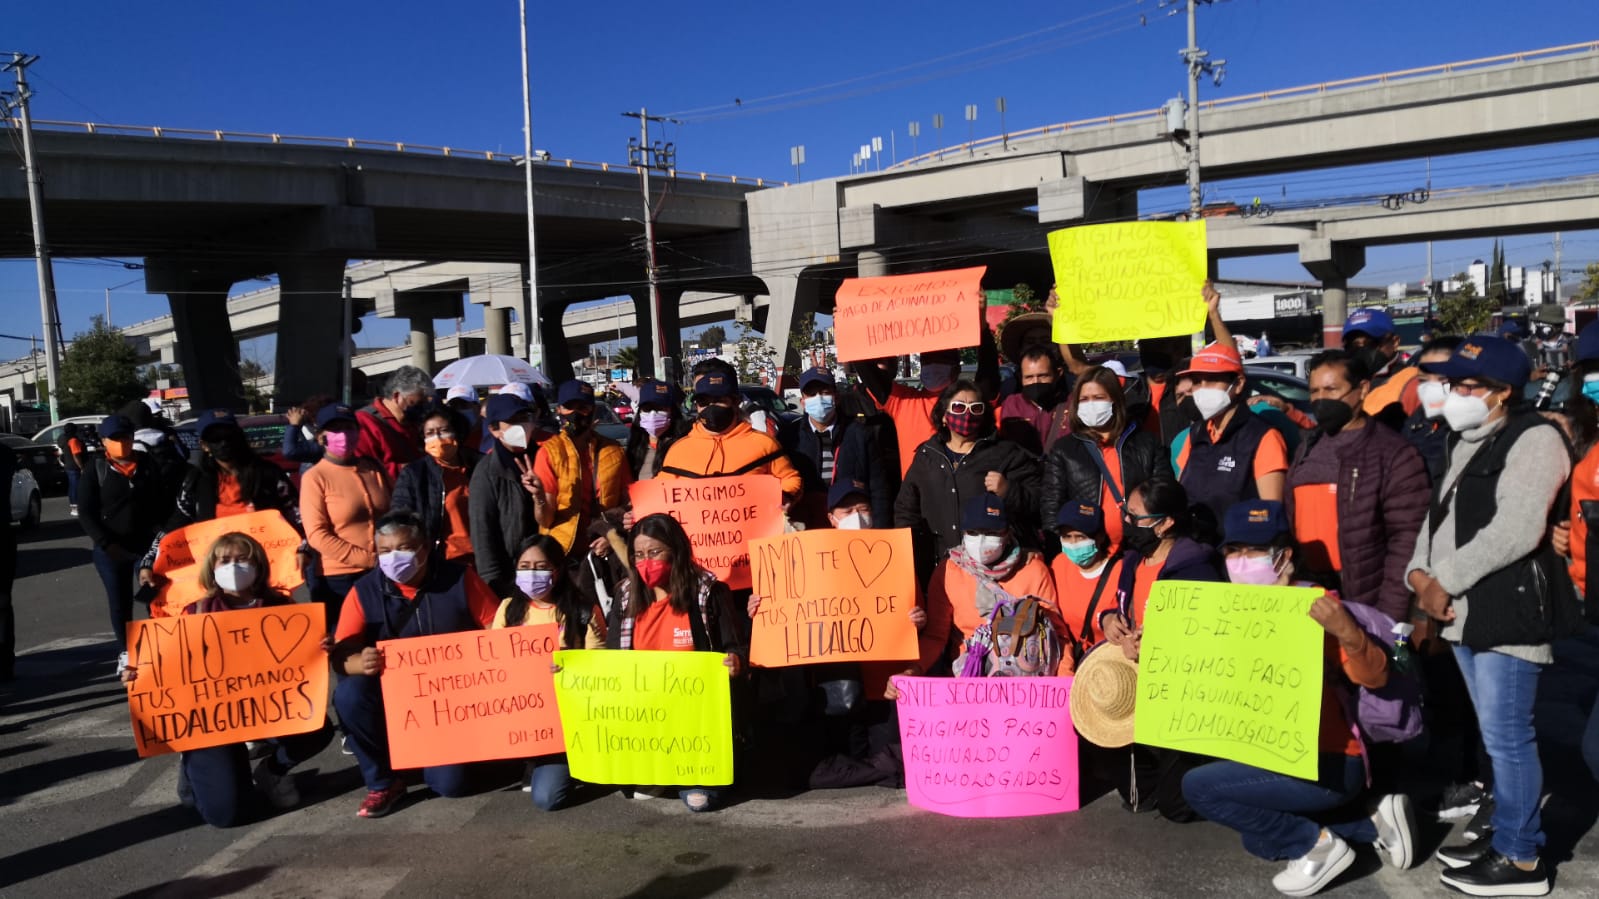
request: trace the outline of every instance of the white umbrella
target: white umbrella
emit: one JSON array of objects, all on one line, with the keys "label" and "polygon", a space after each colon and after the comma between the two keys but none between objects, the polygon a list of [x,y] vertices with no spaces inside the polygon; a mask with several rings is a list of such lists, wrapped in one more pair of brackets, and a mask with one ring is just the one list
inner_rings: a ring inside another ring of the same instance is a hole
[{"label": "white umbrella", "polygon": [[541,371],[525,360],[512,356],[491,354],[470,357],[458,360],[448,365],[435,376],[434,381],[436,387],[443,389],[458,385],[477,387],[502,385],[515,382],[552,386],[550,379]]}]

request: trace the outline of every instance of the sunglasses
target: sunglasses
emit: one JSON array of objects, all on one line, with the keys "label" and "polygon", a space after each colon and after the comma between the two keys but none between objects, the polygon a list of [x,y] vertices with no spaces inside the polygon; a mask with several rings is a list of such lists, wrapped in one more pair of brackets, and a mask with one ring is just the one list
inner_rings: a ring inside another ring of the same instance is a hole
[{"label": "sunglasses", "polygon": [[958,414],[963,414],[969,412],[975,415],[981,415],[986,413],[988,405],[986,402],[981,401],[969,403],[958,401],[953,401],[949,403],[947,408],[949,413]]}]

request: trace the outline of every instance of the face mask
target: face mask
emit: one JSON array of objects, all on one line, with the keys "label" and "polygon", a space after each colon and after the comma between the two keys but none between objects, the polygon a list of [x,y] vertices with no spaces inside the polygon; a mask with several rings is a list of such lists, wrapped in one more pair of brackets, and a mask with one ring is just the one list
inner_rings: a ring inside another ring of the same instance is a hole
[{"label": "face mask", "polygon": [[1353,409],[1341,399],[1320,399],[1312,402],[1311,411],[1317,422],[1317,426],[1326,434],[1336,434],[1349,424],[1353,417]]},{"label": "face mask", "polygon": [[104,438],[102,444],[109,458],[118,459],[126,459],[132,454],[133,448],[132,441]]},{"label": "face mask", "polygon": [[458,446],[456,439],[452,436],[446,437],[442,434],[430,436],[425,439],[425,449],[429,456],[437,460],[454,459]]},{"label": "face mask", "polygon": [[237,594],[247,590],[255,584],[257,574],[255,565],[246,562],[226,563],[216,565],[213,571],[214,580],[218,587],[226,592]]},{"label": "face mask", "polygon": [[403,550],[396,550],[378,555],[378,564],[380,569],[386,577],[399,584],[407,584],[416,576],[420,569],[420,564],[415,552]]},{"label": "face mask", "polygon": [[1161,541],[1160,537],[1156,535],[1153,526],[1141,526],[1129,525],[1124,530],[1123,541],[1128,547],[1143,556],[1149,556],[1157,549]]},{"label": "face mask", "polygon": [[958,414],[952,413],[945,413],[945,424],[952,433],[964,437],[974,437],[981,433],[984,425],[985,416],[980,416],[967,412]]},{"label": "face mask", "polygon": [[823,394],[804,398],[803,405],[805,413],[813,420],[825,423],[831,421],[836,407],[836,397]]},{"label": "face mask", "polygon": [[712,433],[722,433],[729,429],[734,423],[736,416],[736,412],[733,408],[717,404],[704,407],[699,411],[698,420],[705,429]]},{"label": "face mask", "polygon": [[1022,386],[1021,393],[1028,401],[1041,408],[1049,408],[1052,404],[1056,387],[1054,382],[1034,383]]},{"label": "face mask", "polygon": [[204,445],[212,458],[219,462],[230,463],[241,461],[245,456],[247,449],[241,440],[231,435],[214,441],[206,441]]},{"label": "face mask", "polygon": [[941,391],[953,380],[956,367],[950,364],[942,363],[923,363],[921,367],[921,379],[924,389],[932,391]]},{"label": "face mask", "polygon": [[1592,402],[1599,404],[1599,374],[1591,374],[1585,376],[1582,386],[1582,395]]},{"label": "face mask", "polygon": [[871,515],[867,512],[851,512],[841,518],[836,526],[837,529],[852,530],[871,529]]},{"label": "face mask", "polygon": [[989,566],[1000,560],[1005,550],[1005,538],[997,535],[973,535],[969,534],[963,536],[963,548],[967,557],[985,566]]},{"label": "face mask", "polygon": [[658,559],[640,559],[635,564],[640,580],[646,588],[653,589],[666,583],[670,570],[670,562]]},{"label": "face mask", "polygon": [[402,420],[408,424],[419,425],[425,420],[428,409],[426,403],[422,402],[415,402],[402,413]]},{"label": "face mask", "polygon": [[1425,417],[1430,419],[1440,417],[1449,392],[1442,382],[1428,381],[1418,384],[1417,395],[1423,409]]},{"label": "face mask", "polygon": [[1196,404],[1191,395],[1180,400],[1176,404],[1177,412],[1182,416],[1183,420],[1194,423],[1202,422],[1204,419],[1200,414]]},{"label": "face mask", "polygon": [[339,458],[346,458],[349,454],[351,443],[350,435],[346,432],[329,431],[324,433],[325,447],[328,455]]},{"label": "face mask", "polygon": [[1478,426],[1486,420],[1490,411],[1484,398],[1472,395],[1462,395],[1451,392],[1444,403],[1443,416],[1451,429],[1458,432]]},{"label": "face mask", "polygon": [[593,411],[560,412],[560,417],[564,428],[571,434],[580,434],[587,430],[593,419]]},{"label": "face mask", "polygon": [[525,450],[528,445],[528,439],[526,427],[522,425],[513,425],[504,429],[499,436],[500,442],[509,449],[516,450]]},{"label": "face mask", "polygon": [[1098,545],[1093,541],[1069,542],[1062,539],[1061,544],[1063,553],[1071,562],[1079,567],[1084,567],[1091,563],[1098,555],[1099,551]]},{"label": "face mask", "polygon": [[1229,390],[1221,388],[1201,387],[1193,391],[1192,398],[1201,420],[1208,421],[1229,407],[1232,403],[1232,395]]},{"label": "face mask", "polygon": [[555,576],[555,571],[546,571],[527,569],[515,571],[515,582],[517,587],[531,599],[540,600],[547,596],[552,590]]},{"label": "face mask", "polygon": [[1231,557],[1225,559],[1230,581],[1236,584],[1267,586],[1275,584],[1280,576],[1272,556],[1257,557],[1253,556]]},{"label": "face mask", "polygon": [[1113,403],[1109,401],[1080,401],[1078,408],[1078,416],[1085,425],[1090,428],[1099,428],[1111,421],[1114,411]]},{"label": "face mask", "polygon": [[638,426],[652,437],[658,437],[666,430],[670,423],[670,412],[664,411],[644,411],[638,414]]},{"label": "face mask", "polygon": [[1373,345],[1357,350],[1353,355],[1356,360],[1362,363],[1368,372],[1380,372],[1394,357],[1385,353],[1377,346]]}]

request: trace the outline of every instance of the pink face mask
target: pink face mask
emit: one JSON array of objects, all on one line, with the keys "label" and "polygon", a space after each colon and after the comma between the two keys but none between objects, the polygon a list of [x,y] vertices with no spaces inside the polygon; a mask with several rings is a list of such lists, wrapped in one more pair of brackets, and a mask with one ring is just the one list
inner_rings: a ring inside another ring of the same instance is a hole
[{"label": "pink face mask", "polygon": [[325,444],[327,453],[338,458],[347,458],[350,453],[352,438],[348,432],[336,431],[329,431],[324,433]]},{"label": "pink face mask", "polygon": [[1225,560],[1230,581],[1236,584],[1266,586],[1275,584],[1280,576],[1272,556],[1252,557],[1231,557]]}]

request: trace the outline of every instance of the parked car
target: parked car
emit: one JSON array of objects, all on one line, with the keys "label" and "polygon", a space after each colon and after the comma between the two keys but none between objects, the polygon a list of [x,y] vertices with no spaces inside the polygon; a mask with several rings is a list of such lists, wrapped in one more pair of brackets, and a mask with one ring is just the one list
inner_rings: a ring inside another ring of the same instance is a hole
[{"label": "parked car", "polygon": [[18,469],[30,472],[36,486],[53,492],[66,490],[67,476],[59,450],[55,445],[28,439],[20,435],[10,434],[0,434],[0,442],[11,448],[17,457]]},{"label": "parked car", "polygon": [[1305,379],[1282,373],[1272,369],[1253,369],[1245,367],[1246,388],[1248,396],[1269,395],[1278,397],[1286,401],[1305,414],[1310,414],[1310,392],[1308,383]]},{"label": "parked car", "polygon": [[781,424],[800,419],[802,414],[796,407],[780,397],[770,388],[757,385],[740,385],[739,389],[742,396],[742,403],[747,406],[751,405],[773,417]]},{"label": "parked car", "polygon": [[1313,356],[1309,354],[1294,354],[1277,356],[1259,357],[1246,360],[1246,368],[1255,368],[1268,369],[1290,375],[1300,379],[1308,379],[1308,363]]},{"label": "parked car", "polygon": [[629,427],[610,406],[598,402],[595,406],[595,433],[615,441],[625,446],[628,438]]},{"label": "parked car", "polygon": [[[284,458],[281,454],[283,435],[289,424],[285,415],[278,414],[239,416],[238,421],[245,434],[250,448],[258,455],[293,475],[298,486],[299,463]],[[187,419],[176,424],[177,433],[192,461],[198,458],[200,447],[199,436],[196,429],[197,419]]]},{"label": "parked car", "polygon": [[91,415],[89,416],[76,416],[62,419],[33,435],[32,442],[57,445],[68,423],[76,423],[79,429],[78,436],[88,454],[94,454],[103,452],[97,429],[105,415]]},{"label": "parked car", "polygon": [[632,423],[634,416],[634,410],[628,401],[624,399],[610,407],[619,420],[624,423]]},{"label": "parked car", "polygon": [[32,472],[25,467],[19,465],[13,478],[10,495],[10,521],[22,530],[31,530],[39,525],[42,515],[42,504],[40,488]]}]

